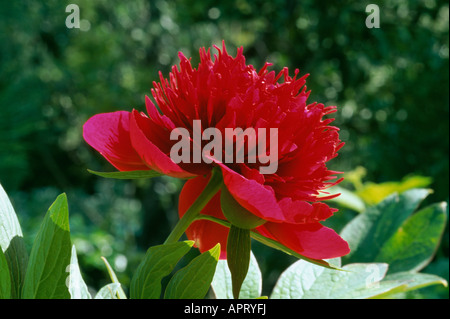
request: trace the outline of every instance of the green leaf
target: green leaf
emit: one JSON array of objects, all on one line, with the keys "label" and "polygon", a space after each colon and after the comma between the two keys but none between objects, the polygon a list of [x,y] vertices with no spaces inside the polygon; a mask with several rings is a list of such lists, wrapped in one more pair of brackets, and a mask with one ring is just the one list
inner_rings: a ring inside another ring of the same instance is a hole
[{"label": "green leaf", "polygon": [[11,276],[9,268],[8,263],[2,249],[0,249],[0,299],[10,299],[11,297]]},{"label": "green leaf", "polygon": [[413,189],[405,192],[399,195],[395,194],[390,196],[376,206],[369,207],[365,212],[357,216],[349,223],[344,228],[341,235],[349,244],[351,250],[349,254],[343,257],[346,263],[355,262],[371,262],[375,260],[383,246],[398,230],[405,220],[410,216],[423,200],[426,197],[430,194],[430,190],[424,189]]},{"label": "green leaf", "polygon": [[125,292],[124,292],[118,279],[114,271],[107,260],[103,257],[101,257],[105,264],[113,284],[119,284],[119,286],[116,291],[118,299],[127,299],[126,296]]},{"label": "green leaf", "polygon": [[204,298],[211,284],[215,271],[218,260],[220,256],[220,244],[218,244],[210,250],[203,253],[199,256],[195,258],[185,267],[181,269],[172,277],[167,286],[165,293],[165,299],[200,299]]},{"label": "green leaf", "polygon": [[387,240],[380,250],[378,255],[375,259],[376,262],[385,262],[389,264],[389,272],[392,273],[406,271],[419,271],[427,265],[431,261],[438,246],[446,225],[446,203],[444,202],[429,206],[421,210],[407,219],[393,236]]},{"label": "green leaf", "polygon": [[120,283],[110,283],[101,288],[97,293],[94,298],[95,299],[118,299],[119,291],[122,289]]},{"label": "green leaf", "polygon": [[190,250],[194,243],[193,241],[185,241],[171,244],[167,244],[150,247],[147,251],[143,261],[140,264],[132,278],[130,290],[130,299],[156,299],[160,298],[161,292],[161,280],[172,272],[179,260]]},{"label": "green leaf", "polygon": [[23,289],[23,298],[28,299],[65,299],[71,298],[66,283],[66,267],[70,264],[71,247],[67,198],[65,194],[61,194],[50,207],[42,223],[32,248],[28,268],[25,277]]},{"label": "green leaf", "polygon": [[271,295],[272,299],[353,299],[370,298],[384,293],[405,285],[405,281],[397,281],[387,282],[381,286],[380,281],[384,278],[389,265],[381,263],[351,264],[342,267],[342,270],[334,270],[325,268],[300,260],[289,267],[280,277]]},{"label": "green leaf", "polygon": [[6,193],[0,183],[0,246],[9,267],[11,276],[11,298],[20,298],[24,279],[28,262],[28,256],[24,242],[20,225],[16,214]]},{"label": "green leaf", "polygon": [[[239,296],[240,299],[253,299],[260,298],[262,290],[262,275],[255,257],[251,252],[249,269],[241,288]],[[233,297],[231,275],[226,260],[219,260],[217,266],[212,283],[212,288],[217,299],[232,299]]]},{"label": "green leaf", "polygon": [[229,232],[227,243],[227,263],[231,274],[233,295],[235,299],[238,299],[242,284],[247,274],[249,268],[251,247],[250,230],[248,229],[242,229],[235,226],[231,225]]},{"label": "green leaf", "polygon": [[105,178],[120,179],[140,179],[151,178],[161,176],[165,174],[163,174],[153,170],[149,170],[127,171],[105,172],[101,172],[89,170],[87,170],[91,173]]},{"label": "green leaf", "polygon": [[92,299],[92,297],[88,290],[87,286],[82,277],[78,262],[76,250],[74,244],[72,247],[71,258],[69,266],[68,265],[69,276],[67,280],[67,284],[71,299]]},{"label": "green leaf", "polygon": [[422,273],[402,272],[397,272],[399,273],[390,274],[386,276],[380,284],[383,285],[387,283],[396,282],[402,282],[405,284],[401,286],[401,289],[396,289],[377,296],[375,298],[383,298],[390,297],[395,294],[401,292],[405,292],[414,290],[438,284],[447,287],[448,285],[447,281],[440,277],[435,275]]}]

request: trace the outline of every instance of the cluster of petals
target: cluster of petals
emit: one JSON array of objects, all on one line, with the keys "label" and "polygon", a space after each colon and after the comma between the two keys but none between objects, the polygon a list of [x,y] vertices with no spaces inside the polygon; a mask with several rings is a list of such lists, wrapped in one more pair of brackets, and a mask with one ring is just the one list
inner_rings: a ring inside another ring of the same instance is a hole
[{"label": "cluster of petals", "polygon": [[[174,177],[187,179],[181,191],[179,199],[179,215],[183,215],[205,187],[214,167],[220,168],[224,185],[236,201],[249,212],[266,221],[252,231],[278,242],[301,255],[314,259],[332,258],[345,255],[349,252],[348,244],[333,230],[320,224],[337,212],[323,201],[332,198],[325,190],[338,183],[337,172],[328,169],[325,163],[337,156],[337,152],[343,145],[339,138],[338,128],[329,124],[334,120],[326,116],[336,111],[336,107],[327,107],[319,103],[307,104],[306,76],[298,77],[298,69],[291,78],[287,67],[278,73],[269,70],[270,64],[266,63],[259,71],[246,63],[242,48],[238,49],[235,57],[229,55],[224,44],[222,48],[216,47],[217,53],[212,57],[209,49],[200,49],[200,60],[197,68],[192,67],[191,60],[179,53],[180,64],[173,67],[167,80],[160,72],[160,82],[153,82],[152,99],[146,96],[146,113],[136,110],[97,114],[85,122],[83,135],[86,141],[120,171],[152,170]],[[170,139],[171,130],[181,127],[193,132],[193,120],[200,120],[202,129],[213,127],[223,132],[227,128],[278,128],[278,168],[274,174],[261,174],[259,170],[260,163],[224,163],[217,161],[210,163],[175,163],[170,157],[170,150],[177,141]],[[220,241],[222,249],[221,258],[226,258],[226,246],[228,228],[208,220],[196,220],[186,231],[188,238],[194,240],[201,251],[207,251]],[[221,208],[219,191],[200,213],[225,220]]]}]

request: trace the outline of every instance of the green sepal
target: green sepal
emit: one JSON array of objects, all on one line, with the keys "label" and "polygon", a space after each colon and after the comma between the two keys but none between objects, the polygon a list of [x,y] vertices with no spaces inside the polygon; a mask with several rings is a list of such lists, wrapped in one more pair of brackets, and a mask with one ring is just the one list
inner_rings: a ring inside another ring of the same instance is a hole
[{"label": "green sepal", "polygon": [[231,224],[227,242],[227,261],[230,272],[231,273],[233,297],[238,300],[241,287],[244,281],[248,271],[250,262],[251,245],[250,230],[239,228]]}]

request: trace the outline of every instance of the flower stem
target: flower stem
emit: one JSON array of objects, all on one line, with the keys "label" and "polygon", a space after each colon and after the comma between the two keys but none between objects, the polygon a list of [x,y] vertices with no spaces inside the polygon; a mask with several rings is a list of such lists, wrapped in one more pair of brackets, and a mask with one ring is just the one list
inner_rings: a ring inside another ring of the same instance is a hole
[{"label": "flower stem", "polygon": [[192,222],[197,218],[201,211],[212,198],[220,189],[222,185],[222,178],[220,169],[216,167],[212,171],[210,179],[208,183],[202,192],[197,198],[178,222],[164,243],[165,244],[173,243],[177,242]]}]

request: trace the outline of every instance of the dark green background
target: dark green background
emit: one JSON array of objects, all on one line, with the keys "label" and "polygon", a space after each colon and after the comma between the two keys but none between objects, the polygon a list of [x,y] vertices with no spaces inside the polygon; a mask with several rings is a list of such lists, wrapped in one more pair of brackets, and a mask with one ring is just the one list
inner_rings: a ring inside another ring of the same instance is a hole
[{"label": "dark green background", "polygon": [[[335,124],[341,128],[341,138],[347,143],[329,168],[346,171],[362,165],[367,171],[366,181],[378,182],[399,180],[410,173],[432,177],[434,193],[428,201],[447,201],[449,188],[448,157],[449,135],[449,14],[448,1],[431,0],[417,1],[372,1],[380,6],[381,29],[369,29],[365,27],[367,1],[259,1],[242,0],[220,1],[33,1],[25,1],[2,1],[0,5],[0,182],[11,197],[23,228],[27,242],[31,243],[46,210],[59,193],[67,191],[71,216],[72,237],[79,252],[79,258],[87,283],[97,289],[109,280],[99,256],[106,256],[125,285],[145,250],[151,245],[162,243],[177,219],[177,196],[183,181],[163,177],[150,181],[133,182],[105,180],[87,173],[86,169],[111,170],[111,166],[82,140],[82,125],[91,115],[118,110],[144,109],[144,100],[160,70],[167,75],[172,65],[178,63],[177,54],[180,50],[196,64],[198,60],[198,49],[226,41],[228,52],[234,55],[237,47],[243,46],[247,61],[258,69],[268,60],[277,72],[287,65],[292,73],[298,67],[301,74],[310,73],[307,85],[311,92],[310,100],[338,106]],[[267,295],[278,275],[293,260],[270,249],[256,245],[255,250],[265,277],[264,291]],[[68,29],[65,24],[67,4],[79,4],[81,16],[81,29]],[[448,229],[435,262],[448,265]],[[355,212],[343,210],[350,218]]]}]

